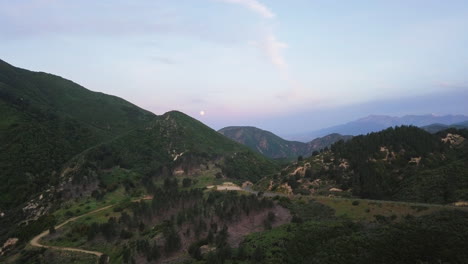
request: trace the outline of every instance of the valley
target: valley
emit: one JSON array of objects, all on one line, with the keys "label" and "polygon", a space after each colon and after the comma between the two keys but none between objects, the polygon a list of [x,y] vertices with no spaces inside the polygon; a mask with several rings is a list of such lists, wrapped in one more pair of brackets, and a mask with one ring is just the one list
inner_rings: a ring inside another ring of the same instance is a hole
[{"label": "valley", "polygon": [[0,61],[0,111],[3,117],[0,123],[0,182],[0,247],[0,262],[7,263],[331,263],[461,263],[467,258],[465,238],[468,234],[468,155],[468,131],[462,126],[434,126],[424,129],[413,126],[390,126],[376,132],[352,136],[333,134],[304,143],[285,140],[267,131],[252,127],[230,127],[217,131],[178,110],[155,115],[120,98],[90,91],[79,85],[54,75],[24,70]]},{"label": "valley", "polygon": [[[290,196],[279,203],[287,204],[283,208],[279,207],[273,209],[276,218],[274,227],[291,221],[290,215],[286,208],[298,215],[299,219],[307,220],[319,217],[322,212],[317,212],[317,205],[320,204],[326,208],[335,212],[334,216],[328,215],[327,218],[349,219],[355,222],[368,222],[368,223],[385,221],[396,222],[403,222],[408,216],[417,217],[431,214],[442,211],[453,210],[462,210],[468,212],[468,208],[458,208],[453,206],[387,201],[379,201],[362,199],[319,196],[307,196],[298,195]],[[31,246],[59,251],[68,251],[94,255],[99,259],[104,255],[103,259],[106,258],[112,259],[108,255],[113,253],[107,249],[106,255],[102,252],[82,249],[83,244],[78,244],[71,241],[67,242],[60,239],[65,233],[71,231],[70,227],[63,227],[86,217],[89,219],[92,214],[94,219],[104,216],[118,216],[110,209],[120,205],[114,204],[105,206],[87,213],[68,219],[54,228],[55,232],[59,231],[58,234],[51,235],[49,230],[45,231],[33,238],[30,242]],[[228,243],[237,248],[245,235],[263,230],[263,223],[255,223],[255,218],[265,219],[255,214],[245,223],[241,223],[229,227]],[[279,200],[287,197],[278,193],[266,192],[260,195],[274,197]],[[249,188],[242,188],[238,187],[233,189],[241,192],[258,194],[258,192],[253,191]],[[231,183],[224,183],[215,187],[219,190],[228,191],[228,190],[218,186],[225,186],[236,187]],[[144,200],[152,200],[152,197],[147,196],[143,198],[132,200],[133,204]],[[181,255],[175,258],[186,259],[188,256]],[[46,244],[45,246],[40,240],[44,240]],[[59,229],[65,229],[69,231],[63,231]],[[85,223],[89,221],[79,221]],[[101,216],[97,216],[98,212]],[[59,238],[61,242],[57,242]]]}]

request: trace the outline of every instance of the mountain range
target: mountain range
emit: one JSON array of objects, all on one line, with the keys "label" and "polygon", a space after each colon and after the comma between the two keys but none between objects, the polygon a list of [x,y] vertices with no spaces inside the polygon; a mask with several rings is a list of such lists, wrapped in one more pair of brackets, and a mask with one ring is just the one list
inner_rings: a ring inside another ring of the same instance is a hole
[{"label": "mountain range", "polygon": [[[396,263],[463,263],[468,258],[465,239],[468,235],[467,211],[456,207],[468,202],[468,131],[460,116],[453,116],[438,120],[457,124],[452,126],[435,124],[420,128],[413,126],[394,126],[392,119],[377,117],[360,120],[361,124],[377,123],[388,128],[382,131],[356,136],[328,135],[305,143],[285,140],[269,132],[253,127],[229,127],[216,131],[180,111],[170,111],[162,115],[156,115],[117,97],[91,91],[73,82],[51,74],[20,69],[0,60],[0,254],[0,263],[201,263]],[[421,117],[408,118],[406,122],[416,122]]]},{"label": "mountain range", "polygon": [[292,134],[284,137],[290,140],[295,140],[303,142],[306,142],[312,139],[333,133],[337,133],[347,135],[352,135],[354,136],[363,134],[364,135],[371,132],[376,132],[391,127],[405,125],[411,125],[421,127],[435,124],[450,125],[468,121],[468,116],[462,115],[441,115],[441,116],[429,114],[427,115],[407,115],[400,117],[381,115],[372,115],[353,121],[343,124],[321,129],[314,131],[297,134]]},{"label": "mountain range", "polygon": [[310,156],[315,151],[323,149],[340,140],[347,140],[351,138],[351,136],[344,136],[336,133],[324,136],[325,137],[318,138],[306,143],[295,141],[288,141],[276,135],[271,132],[254,127],[246,126],[232,126],[220,129],[218,132],[234,140],[235,141],[245,145],[251,149],[268,157],[275,159],[294,159],[300,156]]}]

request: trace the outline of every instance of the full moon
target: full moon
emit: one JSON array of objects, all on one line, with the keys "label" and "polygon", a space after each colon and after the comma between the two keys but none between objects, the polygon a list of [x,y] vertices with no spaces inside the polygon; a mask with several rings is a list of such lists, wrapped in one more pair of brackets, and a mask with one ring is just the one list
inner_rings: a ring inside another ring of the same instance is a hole
[{"label": "full moon", "polygon": [[205,111],[201,110],[199,114],[202,116],[206,115],[205,114]]}]

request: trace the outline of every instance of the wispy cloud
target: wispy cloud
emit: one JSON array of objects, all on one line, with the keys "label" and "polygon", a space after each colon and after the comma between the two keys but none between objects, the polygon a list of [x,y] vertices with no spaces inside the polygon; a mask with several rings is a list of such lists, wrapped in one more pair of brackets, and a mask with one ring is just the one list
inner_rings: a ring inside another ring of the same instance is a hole
[{"label": "wispy cloud", "polygon": [[[287,74],[287,64],[282,52],[283,49],[287,48],[287,44],[279,40],[275,34],[273,30],[269,29],[262,34],[260,39],[253,41],[248,42],[258,48],[265,56],[280,72],[284,78]],[[274,18],[275,14],[267,6],[256,0],[220,0],[220,1],[228,3],[240,5],[253,11],[260,15],[262,18],[269,19]]]},{"label": "wispy cloud", "polygon": [[287,48],[287,44],[282,42],[278,40],[275,34],[271,30],[264,34],[264,36],[258,41],[251,41],[250,43],[254,46],[260,49],[260,50],[271,63],[273,65],[283,74],[286,74],[287,68],[287,63],[282,53],[283,49]]},{"label": "wispy cloud", "polygon": [[266,6],[260,2],[256,0],[219,0],[228,3],[237,4],[245,7],[260,15],[265,18],[274,18],[275,14]]},{"label": "wispy cloud", "polygon": [[[301,83],[290,76],[287,62],[284,56],[283,52],[288,46],[287,44],[279,39],[272,28],[271,23],[265,23],[263,27],[266,27],[260,35],[259,33],[260,38],[253,41],[249,41],[250,44],[258,49],[264,56],[278,71],[282,79],[288,83],[288,89],[278,94],[277,98],[281,100],[297,100],[303,98],[306,93],[306,89]],[[253,11],[260,15],[264,19],[269,21],[277,16],[267,6],[256,0],[218,0],[228,3],[240,5]]]}]

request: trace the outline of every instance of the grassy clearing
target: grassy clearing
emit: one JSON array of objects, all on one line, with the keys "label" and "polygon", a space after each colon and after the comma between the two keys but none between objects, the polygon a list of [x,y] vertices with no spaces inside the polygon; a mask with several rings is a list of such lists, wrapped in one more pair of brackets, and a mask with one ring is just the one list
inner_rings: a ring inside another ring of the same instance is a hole
[{"label": "grassy clearing", "polygon": [[393,220],[398,221],[409,215],[414,216],[418,216],[427,215],[437,211],[458,209],[453,207],[449,206],[402,202],[369,200],[362,199],[327,197],[313,197],[314,200],[335,209],[335,216],[347,218],[359,221],[375,221],[377,216],[391,217]]},{"label": "grassy clearing", "polygon": [[[225,178],[220,178],[216,176],[219,173],[221,173],[221,168],[216,167],[212,164],[208,164],[209,169],[204,169],[192,175],[181,174],[173,176],[178,179],[179,185],[181,185],[184,178],[188,178],[192,179],[193,184],[188,188],[203,188],[212,185],[218,185],[223,183],[227,181],[234,182],[241,185],[242,181]],[[164,178],[160,178],[155,181],[156,186],[163,186]]]},{"label": "grassy clearing", "polygon": [[60,229],[58,230],[57,234],[48,236],[43,240],[43,244],[51,246],[70,247],[79,247],[83,245],[87,242],[86,237],[82,236],[73,236],[71,230],[75,228],[80,228],[84,223],[89,225],[94,222],[99,224],[107,222],[110,217],[116,217],[120,216],[120,212],[114,212],[114,206],[105,210],[100,211],[78,219],[65,225]]},{"label": "grassy clearing", "polygon": [[113,192],[106,194],[103,199],[99,201],[91,197],[75,200],[71,200],[63,204],[60,209],[59,209],[53,213],[58,223],[60,223],[71,217],[82,215],[86,213],[90,212],[102,207],[115,204],[129,199],[127,194],[123,188],[119,188]]}]

